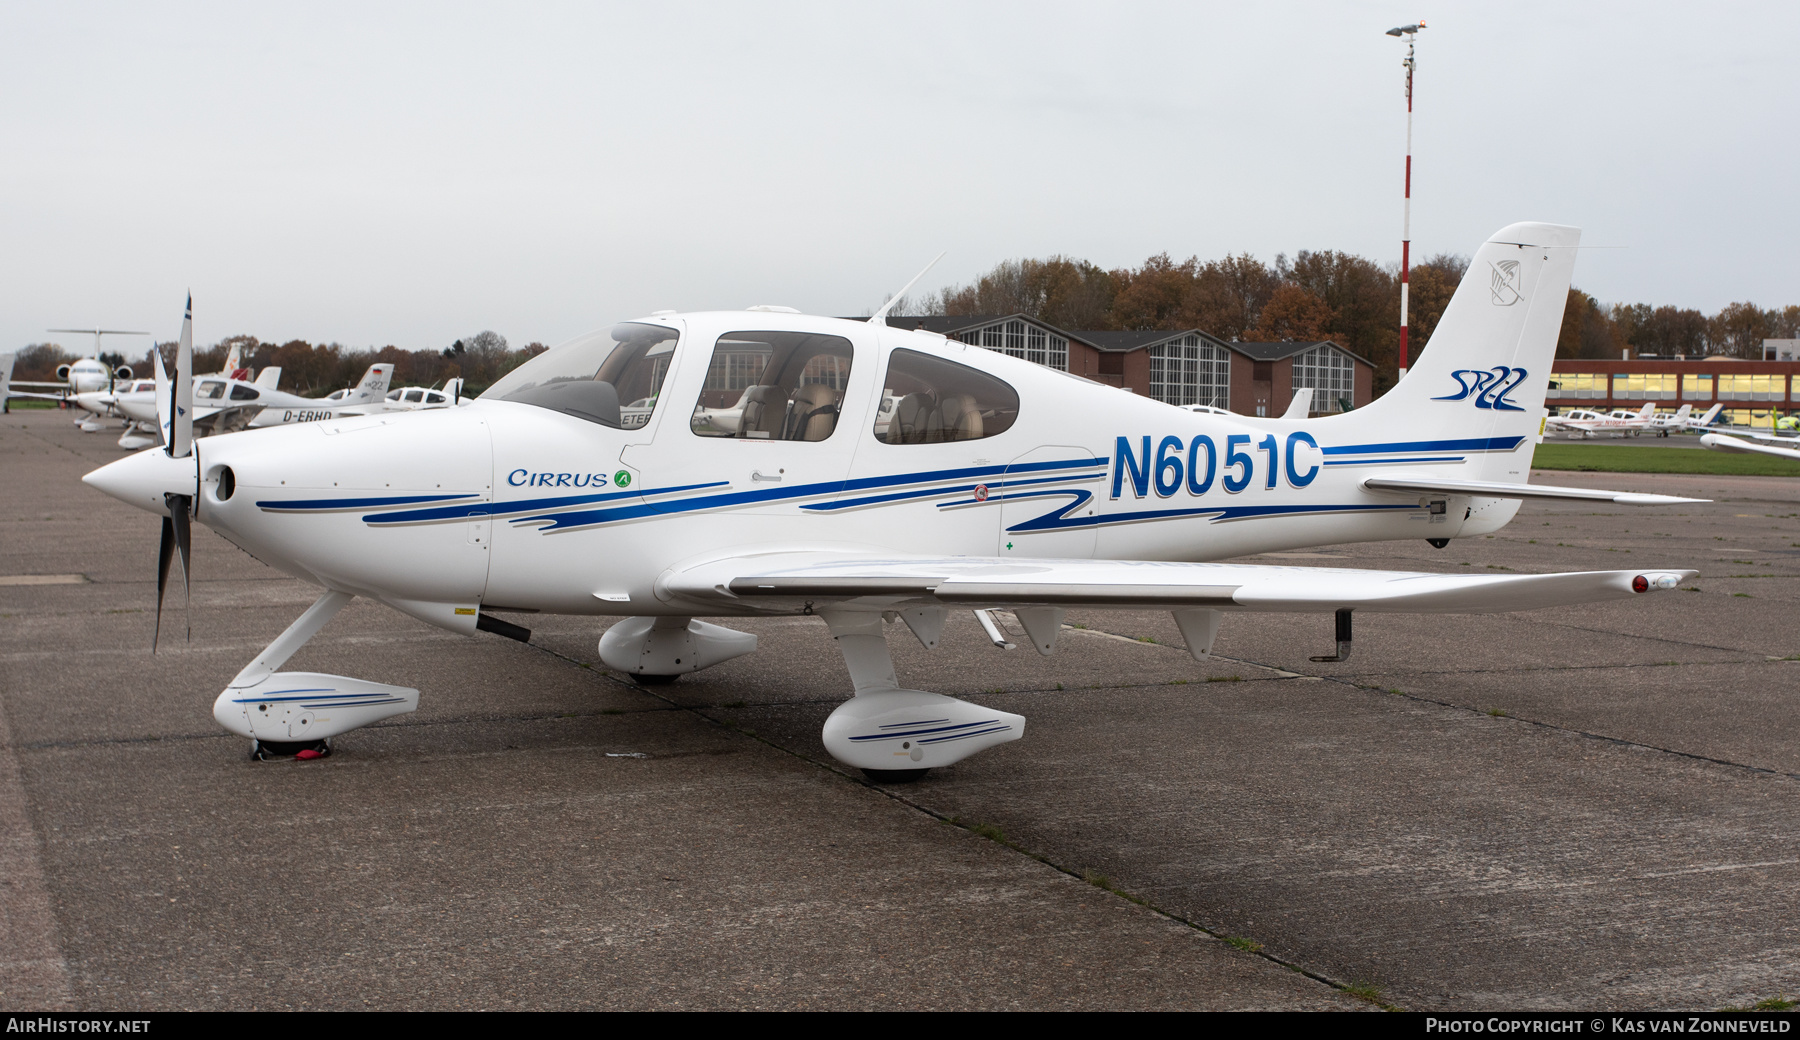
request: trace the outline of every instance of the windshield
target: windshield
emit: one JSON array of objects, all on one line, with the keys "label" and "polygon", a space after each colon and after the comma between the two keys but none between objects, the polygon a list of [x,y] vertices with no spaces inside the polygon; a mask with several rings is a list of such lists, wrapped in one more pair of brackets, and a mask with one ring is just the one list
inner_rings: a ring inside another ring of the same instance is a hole
[{"label": "windshield", "polygon": [[653,413],[661,386],[668,372],[678,337],[677,331],[663,326],[624,322],[607,331],[580,337],[543,353],[496,382],[482,397],[537,405],[614,428],[632,429],[646,425]]}]

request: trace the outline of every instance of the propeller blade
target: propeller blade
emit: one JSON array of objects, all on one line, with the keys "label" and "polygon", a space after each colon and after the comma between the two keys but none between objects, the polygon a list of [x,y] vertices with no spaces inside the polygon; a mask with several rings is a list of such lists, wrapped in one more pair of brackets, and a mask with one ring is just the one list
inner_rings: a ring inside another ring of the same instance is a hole
[{"label": "propeller blade", "polygon": [[172,426],[169,444],[169,455],[174,458],[185,458],[191,453],[193,440],[193,379],[192,304],[191,293],[188,298],[177,354],[173,390]]},{"label": "propeller blade", "polygon": [[170,564],[175,546],[174,521],[166,516],[162,521],[158,563],[156,612],[153,639],[153,653],[155,652],[160,633],[160,620]]},{"label": "propeller blade", "polygon": [[187,616],[191,603],[191,524],[189,510],[193,496],[169,494],[164,496],[170,510],[176,547],[181,561],[184,581],[184,618],[188,618],[186,638],[191,643],[191,619]]},{"label": "propeller blade", "polygon": [[157,399],[158,425],[165,451],[169,450],[172,440],[172,418],[174,406],[173,384],[167,374],[162,360],[160,348],[152,352]]}]

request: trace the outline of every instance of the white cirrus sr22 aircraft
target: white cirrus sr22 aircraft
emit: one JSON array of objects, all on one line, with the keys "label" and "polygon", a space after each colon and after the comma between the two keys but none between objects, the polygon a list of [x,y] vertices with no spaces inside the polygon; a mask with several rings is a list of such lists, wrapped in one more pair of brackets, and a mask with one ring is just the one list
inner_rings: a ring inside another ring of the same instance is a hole
[{"label": "white cirrus sr22 aircraft", "polygon": [[[341,676],[278,669],[344,605],[361,595],[453,632],[530,636],[498,614],[623,615],[599,640],[602,661],[645,682],[667,681],[755,650],[756,637],[697,619],[817,614],[841,650],[854,692],[822,728],[830,754],[883,780],[906,780],[1023,734],[1024,718],[900,684],[887,649],[899,621],[929,649],[953,610],[1011,609],[1040,653],[1052,652],[1067,608],[1168,609],[1202,661],[1227,614],[1308,611],[1335,618],[1336,661],[1349,654],[1352,612],[1480,613],[1625,599],[1672,588],[1697,572],[1676,568],[1540,574],[1471,575],[1283,567],[1207,561],[1329,543],[1424,538],[1436,543],[1499,530],[1528,498],[1656,505],[1694,500],[1526,483],[1579,233],[1570,227],[1518,223],[1482,245],[1418,364],[1394,390],[1363,410],[1320,418],[1259,418],[1191,412],[929,333],[774,309],[651,316],[568,342],[524,364],[466,407],[362,417],[193,440],[187,373],[175,378],[171,441],[89,473],[88,484],[164,518],[158,610],[172,554],[187,558],[190,519],[204,524],[265,562],[322,588],[322,596],[217,696],[213,716],[263,753],[325,752],[324,739],[417,707],[418,690]],[[648,418],[627,423],[623,412],[648,400]],[[1505,271],[1508,293],[1495,292],[1488,268]]]}]

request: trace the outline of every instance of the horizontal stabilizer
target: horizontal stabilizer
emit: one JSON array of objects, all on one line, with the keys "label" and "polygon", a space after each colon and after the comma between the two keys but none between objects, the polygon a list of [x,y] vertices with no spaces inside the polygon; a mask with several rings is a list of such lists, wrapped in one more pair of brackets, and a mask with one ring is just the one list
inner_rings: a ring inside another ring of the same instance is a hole
[{"label": "horizontal stabilizer", "polygon": [[953,557],[883,557],[825,552],[794,552],[714,561],[668,576],[659,585],[658,594],[706,604],[758,605],[776,611],[841,604],[850,609],[897,610],[916,605],[972,607],[1076,606],[1131,609],[1206,608],[1262,612],[1301,612],[1352,609],[1397,613],[1489,613],[1595,602],[1672,588],[1698,574],[1693,570],[1605,571],[1525,575],[1480,575],[1356,570],[1250,564]]},{"label": "horizontal stabilizer", "polygon": [[1431,478],[1413,478],[1384,475],[1365,479],[1361,484],[1366,490],[1411,493],[1436,493],[1507,499],[1544,500],[1604,501],[1622,505],[1664,505],[1702,503],[1711,500],[1652,494],[1531,484]]}]

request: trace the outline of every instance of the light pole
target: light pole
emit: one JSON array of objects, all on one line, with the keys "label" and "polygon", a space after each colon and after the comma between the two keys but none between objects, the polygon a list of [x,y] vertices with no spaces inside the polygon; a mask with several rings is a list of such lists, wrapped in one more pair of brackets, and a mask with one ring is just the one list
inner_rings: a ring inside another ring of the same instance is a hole
[{"label": "light pole", "polygon": [[1410,207],[1411,185],[1412,131],[1416,33],[1427,26],[1421,19],[1418,23],[1389,29],[1385,34],[1406,40],[1408,49],[1403,65],[1405,69],[1405,90],[1407,109],[1407,121],[1403,218],[1402,266],[1400,289],[1400,332],[1398,358],[1398,377],[1403,380],[1408,370],[1408,312],[1410,257]]}]

